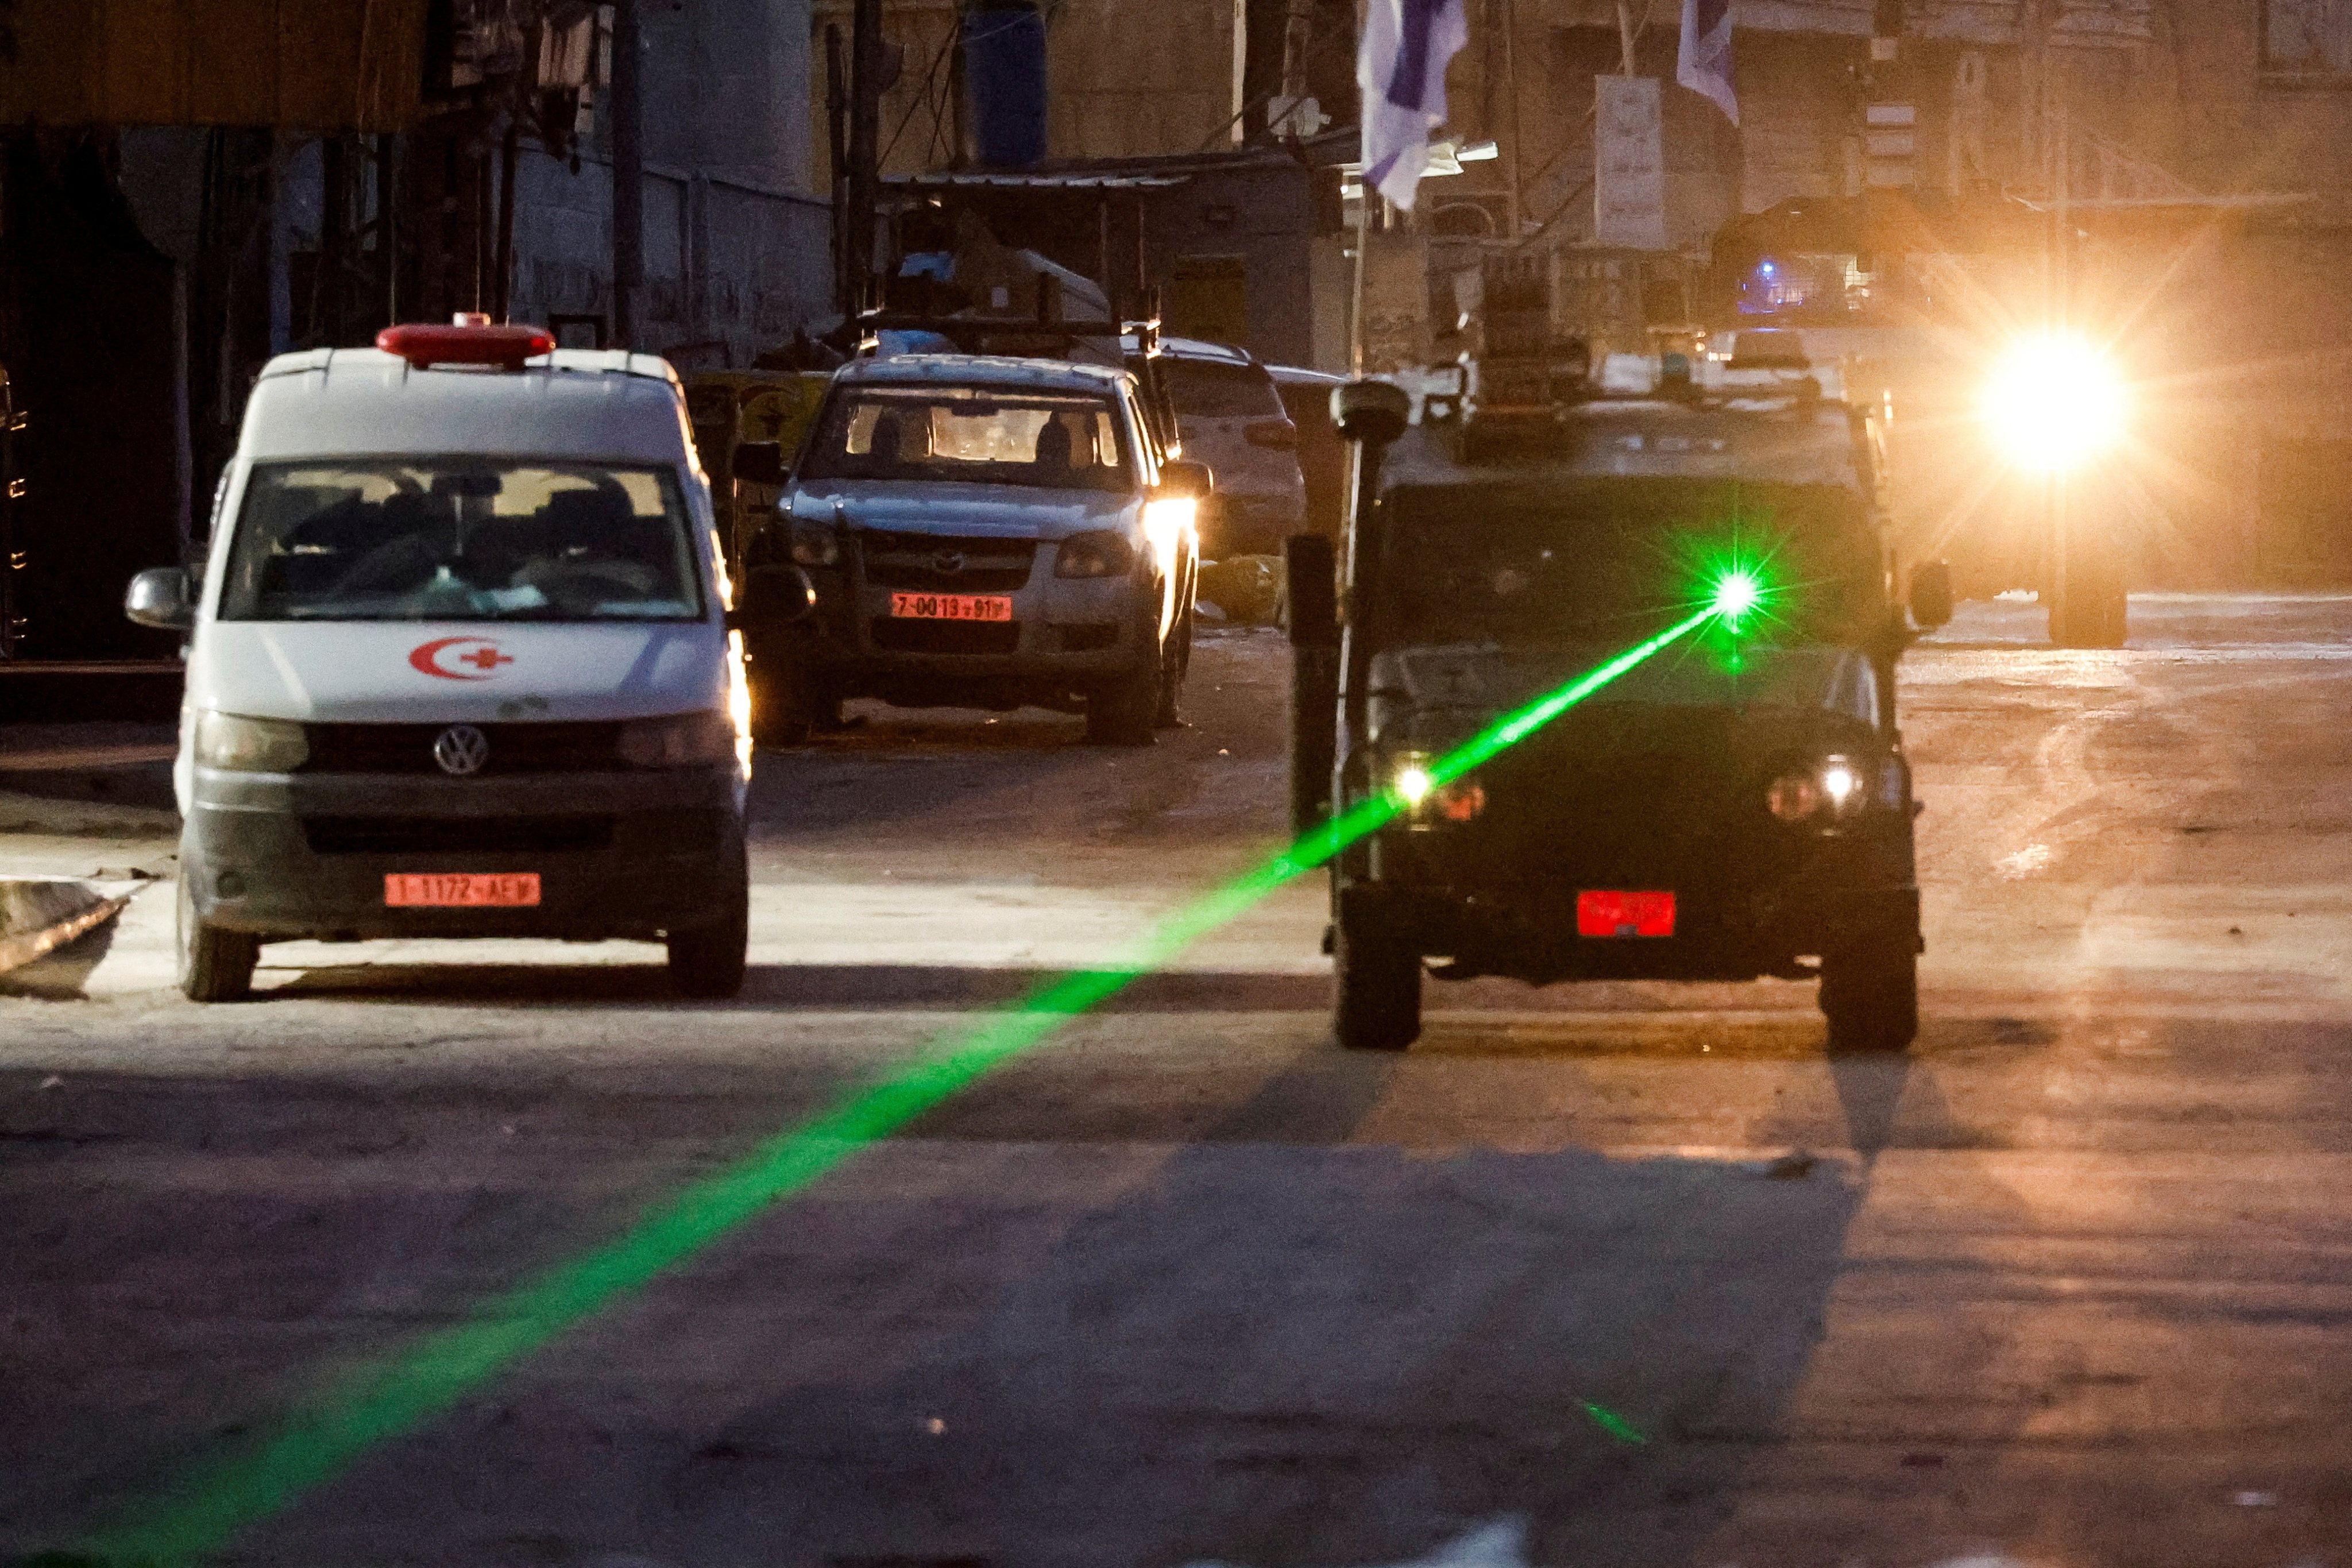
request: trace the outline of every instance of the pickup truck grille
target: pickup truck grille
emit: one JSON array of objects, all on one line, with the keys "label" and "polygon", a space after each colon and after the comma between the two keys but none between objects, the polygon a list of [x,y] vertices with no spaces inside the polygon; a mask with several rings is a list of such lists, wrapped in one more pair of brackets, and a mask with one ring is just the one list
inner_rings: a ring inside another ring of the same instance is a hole
[{"label": "pickup truck grille", "polygon": [[1007,593],[1027,584],[1038,546],[1034,540],[866,531],[856,535],[867,583],[888,589],[959,593]]},{"label": "pickup truck grille", "polygon": [[1020,625],[1010,622],[982,623],[964,621],[879,617],[871,622],[871,634],[876,648],[890,652],[962,655],[1009,655],[1018,651]]}]

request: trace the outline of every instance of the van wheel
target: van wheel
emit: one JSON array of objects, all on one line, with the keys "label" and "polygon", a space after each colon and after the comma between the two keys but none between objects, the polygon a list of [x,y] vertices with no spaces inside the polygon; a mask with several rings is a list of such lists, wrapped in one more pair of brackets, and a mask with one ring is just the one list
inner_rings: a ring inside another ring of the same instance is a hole
[{"label": "van wheel", "polygon": [[1156,658],[1140,669],[1087,695],[1086,708],[1087,739],[1090,743],[1120,746],[1147,746],[1153,743],[1156,716],[1160,710],[1164,679],[1161,661]]},{"label": "van wheel", "polygon": [[1828,1023],[1829,1048],[1834,1055],[1902,1052],[1915,1040],[1919,1026],[1916,951],[1909,945],[1882,936],[1864,939],[1822,955],[1819,1003]]},{"label": "van wheel", "polygon": [[738,893],[732,910],[716,924],[667,933],[666,940],[668,973],[674,989],[682,996],[698,999],[723,1000],[739,995],[745,979],[748,951],[748,889]]},{"label": "van wheel", "polygon": [[1421,1032],[1422,968],[1420,955],[1391,928],[1373,915],[1345,912],[1336,925],[1334,942],[1335,975],[1334,1034],[1341,1047],[1360,1050],[1403,1050]]},{"label": "van wheel", "polygon": [[193,863],[185,863],[179,879],[175,903],[175,936],[177,981],[182,991],[190,1000],[204,1003],[230,1002],[248,999],[260,942],[252,933],[224,930],[205,923],[196,915],[192,881],[196,872]]},{"label": "van wheel", "polygon": [[1187,607],[1163,657],[1164,667],[1155,715],[1155,726],[1164,729],[1180,727],[1182,721],[1180,711],[1181,694],[1188,668],[1193,629],[1193,612]]}]

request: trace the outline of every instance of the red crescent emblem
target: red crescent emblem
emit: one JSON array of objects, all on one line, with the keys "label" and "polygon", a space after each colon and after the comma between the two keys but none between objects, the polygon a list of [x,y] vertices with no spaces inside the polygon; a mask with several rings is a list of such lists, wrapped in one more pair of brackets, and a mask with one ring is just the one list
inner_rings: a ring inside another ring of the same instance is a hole
[{"label": "red crescent emblem", "polygon": [[[478,637],[456,637],[432,640],[415,648],[408,655],[408,663],[421,673],[446,679],[477,680],[488,679],[498,667],[514,662],[513,657],[501,653],[495,643]],[[474,666],[478,674],[444,668],[441,656],[444,650],[462,645],[474,645],[469,651],[449,656],[451,662]]]}]

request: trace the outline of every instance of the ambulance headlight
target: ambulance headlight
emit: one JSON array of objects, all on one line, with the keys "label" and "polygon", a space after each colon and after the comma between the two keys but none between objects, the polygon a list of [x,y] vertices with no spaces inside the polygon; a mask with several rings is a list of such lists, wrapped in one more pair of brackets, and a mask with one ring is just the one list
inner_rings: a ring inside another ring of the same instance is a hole
[{"label": "ambulance headlight", "polygon": [[677,768],[732,763],[737,760],[737,727],[730,714],[713,710],[632,722],[623,727],[618,747],[622,761],[632,766],[645,768]]},{"label": "ambulance headlight", "polygon": [[194,760],[199,766],[238,772],[287,773],[300,767],[308,760],[309,751],[304,727],[299,722],[247,717],[216,711],[205,711],[198,718],[194,738]]}]

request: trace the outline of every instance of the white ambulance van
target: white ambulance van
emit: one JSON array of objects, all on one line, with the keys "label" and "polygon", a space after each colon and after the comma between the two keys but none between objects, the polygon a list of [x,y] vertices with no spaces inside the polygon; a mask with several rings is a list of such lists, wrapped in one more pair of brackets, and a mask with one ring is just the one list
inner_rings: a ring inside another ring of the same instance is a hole
[{"label": "white ambulance van", "polygon": [[[134,621],[188,631],[186,689],[174,782],[184,826],[177,886],[181,988],[203,1002],[247,995],[260,944],[274,940],[483,936],[660,940],[678,992],[718,998],[740,988],[746,952],[748,710],[728,581],[677,377],[662,359],[624,353],[558,351],[543,329],[459,321],[386,329],[374,350],[324,350],[277,357],[260,375],[221,488],[201,580],[174,567],[140,574],[125,605]],[[804,614],[806,578],[752,588]]]}]

